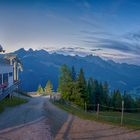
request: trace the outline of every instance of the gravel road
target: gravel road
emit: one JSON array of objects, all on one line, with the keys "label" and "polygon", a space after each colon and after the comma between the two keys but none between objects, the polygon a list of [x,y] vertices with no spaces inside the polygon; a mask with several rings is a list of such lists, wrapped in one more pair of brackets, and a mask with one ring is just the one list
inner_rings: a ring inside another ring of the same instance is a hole
[{"label": "gravel road", "polygon": [[51,133],[53,137],[56,137],[57,133],[59,132],[61,128],[64,124],[66,121],[67,123],[68,115],[69,117],[68,113],[58,108],[48,101],[48,98],[46,103],[45,101],[44,107],[45,111],[46,114],[45,114],[47,118],[49,121],[49,122],[51,129]]},{"label": "gravel road", "polygon": [[[37,96],[32,98],[31,98],[29,102],[25,104],[12,108],[10,108],[6,110],[2,113],[0,115],[0,140],[53,140],[51,139],[60,140],[83,140],[81,139],[88,140],[140,140],[140,130],[133,130],[102,123],[97,122],[88,120],[84,120],[70,114],[60,109],[49,102],[48,98],[47,98],[43,96]],[[1,132],[4,130],[12,127],[22,125],[20,124],[25,124],[25,125],[19,128],[15,128],[11,130],[6,132]],[[43,115],[45,118],[40,120],[38,119],[42,117]]]},{"label": "gravel road", "polygon": [[31,121],[33,121],[43,116],[44,114],[43,109],[43,105],[46,100],[46,97],[40,96],[34,96],[32,99],[31,97],[28,103],[17,106],[16,107],[8,108],[2,113],[0,115],[0,130],[7,128],[12,127],[23,124],[27,123]]},{"label": "gravel road", "polygon": [[[0,114],[0,140],[52,140],[52,138],[49,125],[48,120],[44,115],[45,115],[44,110],[44,104],[47,100],[47,97],[43,96],[33,96],[33,98],[30,98],[28,103],[18,106],[10,108],[7,108],[4,112]],[[23,97],[26,98],[28,97]]]}]

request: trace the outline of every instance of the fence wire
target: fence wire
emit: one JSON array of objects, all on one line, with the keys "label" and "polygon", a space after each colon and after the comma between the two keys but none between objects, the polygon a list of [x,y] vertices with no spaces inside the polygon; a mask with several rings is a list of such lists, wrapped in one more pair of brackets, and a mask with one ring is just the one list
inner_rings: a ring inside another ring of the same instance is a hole
[{"label": "fence wire", "polygon": [[[117,121],[119,123],[123,119],[124,124],[127,120],[127,123],[135,123],[140,126],[140,108],[123,108],[123,117],[122,114],[122,108],[118,108],[104,105],[89,104],[85,104],[86,106],[82,105],[84,106],[80,107],[74,103],[66,101],[62,102],[58,102],[64,105],[69,106],[77,110],[78,111],[83,111],[83,112],[92,114],[96,116],[97,116],[98,119],[102,118],[109,119],[113,119]],[[130,113],[129,111],[134,111]],[[96,108],[99,106],[99,109]],[[130,116],[132,115],[132,117],[128,117]],[[139,115],[137,116],[134,115]]]}]

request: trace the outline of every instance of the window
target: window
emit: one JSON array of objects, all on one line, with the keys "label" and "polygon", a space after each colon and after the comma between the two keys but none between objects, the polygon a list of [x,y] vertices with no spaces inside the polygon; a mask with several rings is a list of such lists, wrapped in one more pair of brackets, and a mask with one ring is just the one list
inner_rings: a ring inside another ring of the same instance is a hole
[{"label": "window", "polygon": [[13,75],[13,73],[11,71],[9,74],[9,77],[12,77]]},{"label": "window", "polygon": [[3,76],[3,83],[8,83],[8,73],[4,73]]}]

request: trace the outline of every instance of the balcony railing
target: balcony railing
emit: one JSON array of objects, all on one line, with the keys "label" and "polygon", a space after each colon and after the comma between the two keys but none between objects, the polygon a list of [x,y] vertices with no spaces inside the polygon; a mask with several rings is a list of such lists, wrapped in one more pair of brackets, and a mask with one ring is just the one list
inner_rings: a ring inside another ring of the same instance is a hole
[{"label": "balcony railing", "polygon": [[20,81],[15,81],[17,82],[13,82],[15,83],[11,86],[5,89],[2,89],[0,92],[0,100],[2,100],[10,94],[17,88],[18,88],[18,87],[20,83]]},{"label": "balcony railing", "polygon": [[0,84],[0,89],[3,89],[8,87],[8,83],[6,82],[2,84]]}]

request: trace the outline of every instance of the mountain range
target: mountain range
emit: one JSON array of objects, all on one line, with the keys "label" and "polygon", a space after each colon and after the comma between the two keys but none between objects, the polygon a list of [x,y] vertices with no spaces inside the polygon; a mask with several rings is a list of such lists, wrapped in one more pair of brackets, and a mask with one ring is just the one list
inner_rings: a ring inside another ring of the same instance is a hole
[{"label": "mountain range", "polygon": [[54,88],[54,90],[56,90],[58,85],[59,72],[60,68],[61,65],[66,64],[70,67],[74,65],[77,72],[78,74],[79,69],[83,67],[86,77],[86,78],[93,77],[93,78],[103,82],[106,81],[109,83],[110,87],[111,90],[115,89],[119,89],[122,91],[129,91],[134,89],[140,87],[140,66],[133,65],[124,63],[117,63],[111,60],[104,60],[98,56],[89,55],[84,57],[78,56],[79,55],[73,56],[54,53],[50,54],[45,50],[35,50],[30,49],[26,51],[26,50],[22,48],[12,53],[17,54],[17,55],[21,60],[23,64],[23,69],[24,69],[22,73],[20,73],[20,77],[22,82],[21,86],[24,90],[29,91],[33,91],[37,90],[38,85],[40,84],[44,87],[47,81],[47,80],[51,80],[53,84]]}]

